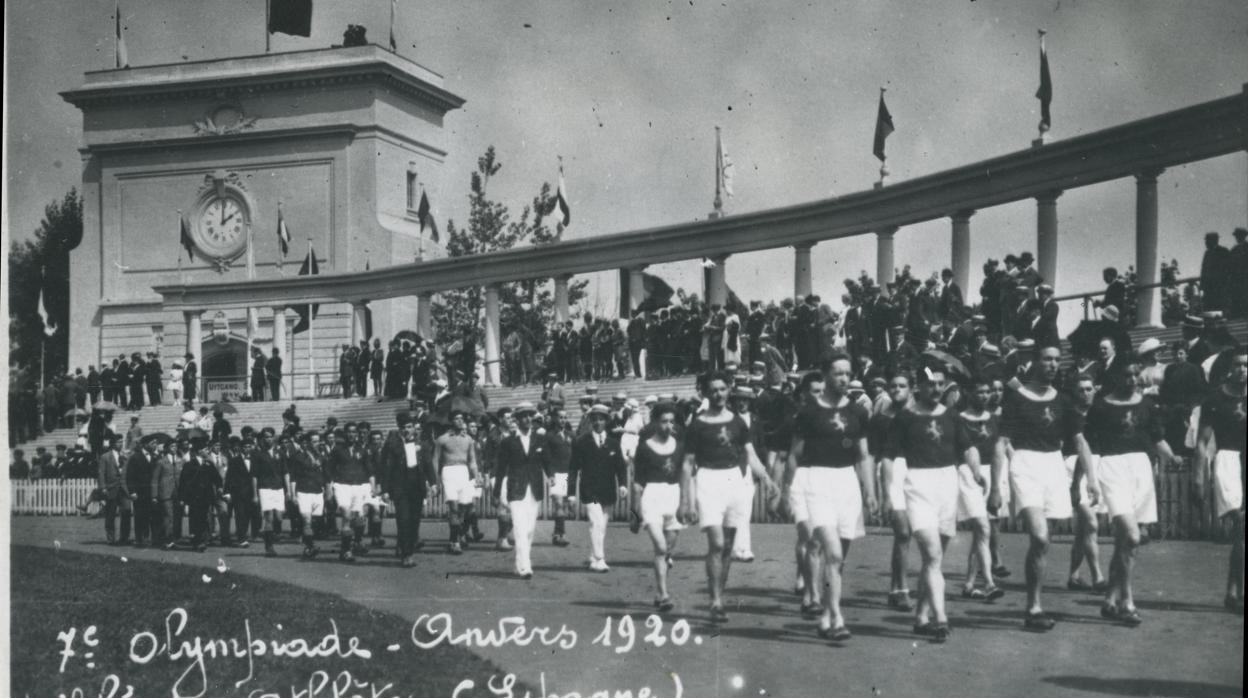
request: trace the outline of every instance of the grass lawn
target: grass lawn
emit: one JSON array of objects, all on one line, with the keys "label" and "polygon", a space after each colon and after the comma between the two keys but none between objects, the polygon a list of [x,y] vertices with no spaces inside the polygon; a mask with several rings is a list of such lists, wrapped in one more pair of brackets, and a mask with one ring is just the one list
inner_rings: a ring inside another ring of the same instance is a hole
[{"label": "grass lawn", "polygon": [[[482,694],[491,676],[498,685],[506,673],[466,649],[444,645],[422,651],[411,642],[411,624],[397,617],[378,613],[331,595],[239,574],[180,565],[120,559],[125,554],[103,556],[16,545],[11,550],[12,696],[175,696],[212,696],[284,695],[323,696],[343,695],[414,696],[450,696],[465,678],[477,686],[469,695]],[[186,609],[185,626],[177,633],[178,617],[169,615],[177,608]],[[275,646],[287,652],[274,657]]]}]

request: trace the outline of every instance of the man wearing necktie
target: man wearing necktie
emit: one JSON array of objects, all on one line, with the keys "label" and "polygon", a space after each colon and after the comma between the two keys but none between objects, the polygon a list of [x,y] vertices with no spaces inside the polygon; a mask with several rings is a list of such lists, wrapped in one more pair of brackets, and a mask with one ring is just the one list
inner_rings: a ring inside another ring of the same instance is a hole
[{"label": "man wearing necktie", "polygon": [[533,575],[530,555],[540,503],[544,496],[546,487],[553,482],[544,436],[532,428],[532,419],[537,410],[532,403],[526,401],[517,406],[514,412],[517,428],[515,432],[505,437],[499,446],[498,463],[493,492],[496,502],[505,495],[511,513],[515,539],[515,572],[523,579],[531,579]]},{"label": "man wearing necktie", "polygon": [[336,446],[329,456],[327,470],[333,485],[334,498],[337,503],[341,535],[340,560],[354,563],[356,553],[365,554],[367,549],[362,542],[365,528],[364,504],[367,497],[379,495],[375,477],[371,471],[362,448],[357,441],[358,427],[353,423],[347,423],[344,428],[346,438]]},{"label": "man wearing necktie", "polygon": [[419,533],[425,498],[428,492],[437,493],[436,477],[432,459],[425,444],[421,442],[421,424],[405,409],[396,415],[397,431],[390,432],[382,449],[379,462],[384,474],[384,488],[395,505],[398,551],[404,567],[415,567],[415,552],[419,545]]},{"label": "man wearing necktie", "polygon": [[218,529],[219,543],[227,548],[233,544],[230,534],[231,502],[233,497],[225,485],[228,479],[228,459],[223,450],[223,442],[216,441],[211,444],[208,456],[208,464],[217,472],[217,478],[221,485],[218,491],[219,495],[214,502],[213,507]]},{"label": "man wearing necktie", "polygon": [[229,510],[234,522],[238,547],[248,547],[254,501],[256,496],[253,479],[256,450],[254,441],[249,438],[242,442],[241,452],[228,460],[227,471],[224,479],[225,489],[229,496]]},{"label": "man wearing necktie", "polygon": [[605,559],[605,538],[610,509],[615,503],[618,496],[627,496],[627,470],[619,441],[606,433],[606,425],[611,415],[607,405],[597,404],[590,409],[591,431],[576,439],[573,444],[568,477],[568,501],[574,503],[576,499],[578,479],[581,483],[581,499],[585,502],[590,524],[591,552],[589,567],[594,572],[604,573],[610,571]]}]

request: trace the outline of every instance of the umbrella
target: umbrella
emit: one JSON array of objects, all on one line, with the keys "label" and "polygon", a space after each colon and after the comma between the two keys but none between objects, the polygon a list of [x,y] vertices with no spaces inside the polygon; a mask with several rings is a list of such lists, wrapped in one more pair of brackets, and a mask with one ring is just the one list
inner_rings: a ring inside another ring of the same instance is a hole
[{"label": "umbrella", "polygon": [[198,427],[192,427],[183,431],[180,435],[192,440],[199,438],[208,439],[209,435],[206,431]]},{"label": "umbrella", "polygon": [[154,442],[161,446],[173,441],[175,439],[170,435],[163,432],[157,432],[143,436],[140,440],[140,444],[146,446],[151,443]]},{"label": "umbrella", "polygon": [[394,341],[401,341],[406,340],[411,342],[414,344],[420,344],[424,341],[419,334],[411,330],[400,330],[394,337]]},{"label": "umbrella", "polygon": [[967,379],[971,378],[971,373],[961,360],[946,352],[935,349],[928,349],[922,354],[944,364],[948,371],[962,378]]},{"label": "umbrella", "polygon": [[1104,320],[1084,320],[1068,337],[1072,354],[1094,357],[1097,355],[1097,346],[1101,340],[1108,337],[1114,342],[1117,353],[1125,355],[1132,352],[1133,346],[1129,335],[1124,327],[1120,323]]},{"label": "umbrella", "polygon": [[213,412],[219,411],[225,414],[237,414],[237,408],[232,403],[225,401],[221,401],[214,404],[212,407]]},{"label": "umbrella", "polygon": [[89,415],[88,411],[82,408],[71,408],[64,413],[64,416],[67,417],[88,416]]},{"label": "umbrella", "polygon": [[113,412],[117,411],[119,408],[115,403],[108,401],[99,401],[92,406],[94,410]]}]

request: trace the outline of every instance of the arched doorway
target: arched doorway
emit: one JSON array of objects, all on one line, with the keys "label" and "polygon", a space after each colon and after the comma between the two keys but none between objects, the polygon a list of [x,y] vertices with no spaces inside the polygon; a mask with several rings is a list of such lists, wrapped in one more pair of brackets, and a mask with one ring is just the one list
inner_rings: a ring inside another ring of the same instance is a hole
[{"label": "arched doorway", "polygon": [[214,337],[204,341],[201,347],[202,365],[201,372],[204,388],[203,400],[210,402],[225,400],[238,402],[247,394],[247,380],[248,366],[245,337],[228,334],[223,337]]}]

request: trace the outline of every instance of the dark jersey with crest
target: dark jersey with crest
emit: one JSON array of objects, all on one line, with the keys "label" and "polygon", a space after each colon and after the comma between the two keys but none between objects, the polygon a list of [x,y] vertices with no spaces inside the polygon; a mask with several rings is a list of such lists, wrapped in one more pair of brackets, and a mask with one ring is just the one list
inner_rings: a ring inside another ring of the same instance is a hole
[{"label": "dark jersey with crest", "polygon": [[1248,428],[1246,424],[1246,401],[1244,396],[1235,396],[1227,395],[1224,390],[1215,390],[1201,405],[1200,425],[1212,427],[1214,433],[1217,449],[1236,451],[1243,455],[1245,451],[1246,432]]},{"label": "dark jersey with crest", "polygon": [[1009,438],[1014,449],[1046,452],[1061,451],[1063,440],[1078,431],[1078,417],[1068,397],[1056,390],[1049,399],[1041,399],[1021,390],[1010,390],[1005,393],[1002,403],[1001,435]]},{"label": "dark jersey with crest", "polygon": [[908,469],[938,468],[957,465],[962,459],[962,455],[971,445],[964,430],[959,428],[957,415],[951,410],[945,409],[938,414],[923,414],[907,407],[895,416],[892,423],[887,451],[891,458],[905,457]]},{"label": "dark jersey with crest", "polygon": [[1084,433],[1092,452],[1103,457],[1131,453],[1149,452],[1155,444],[1164,438],[1164,425],[1161,415],[1151,397],[1144,396],[1135,404],[1118,404],[1101,397],[1096,400],[1088,412],[1084,426]]},{"label": "dark jersey with crest", "polygon": [[714,423],[708,422],[698,416],[691,421],[685,435],[686,440],[685,445],[686,452],[696,455],[697,468],[713,469],[746,468],[746,457],[745,447],[750,441],[750,429],[739,415],[734,414],[729,421]]},{"label": "dark jersey with crest", "polygon": [[981,466],[991,463],[996,442],[1000,433],[999,418],[989,411],[984,417],[980,418],[971,417],[964,413],[958,415],[958,426],[964,433],[964,440],[976,448]]},{"label": "dark jersey with crest", "polygon": [[866,436],[870,418],[866,409],[856,402],[846,400],[843,406],[825,406],[816,401],[803,406],[796,415],[794,422],[794,434],[804,439],[803,451],[797,463],[798,467],[850,467],[856,465],[859,457],[858,444],[860,439]]},{"label": "dark jersey with crest", "polygon": [[672,437],[675,442],[673,452],[665,455],[657,453],[652,449],[647,441],[642,441],[638,444],[634,459],[635,483],[641,485],[652,483],[675,484],[680,483],[681,469],[685,451],[679,441]]}]

